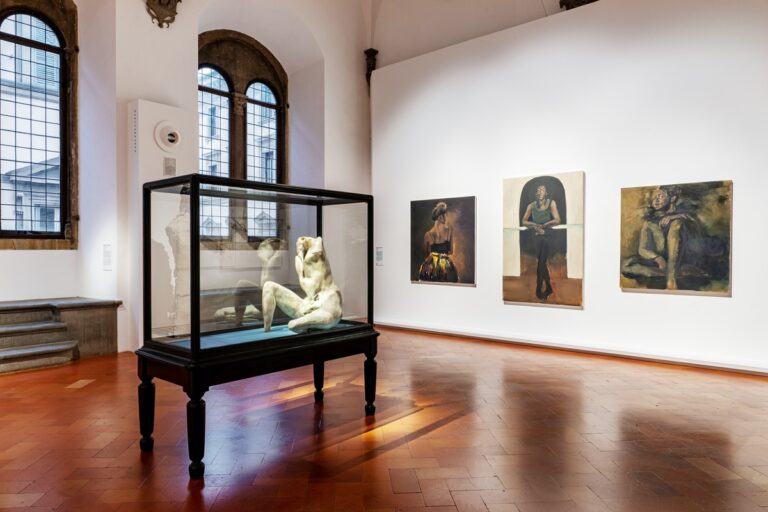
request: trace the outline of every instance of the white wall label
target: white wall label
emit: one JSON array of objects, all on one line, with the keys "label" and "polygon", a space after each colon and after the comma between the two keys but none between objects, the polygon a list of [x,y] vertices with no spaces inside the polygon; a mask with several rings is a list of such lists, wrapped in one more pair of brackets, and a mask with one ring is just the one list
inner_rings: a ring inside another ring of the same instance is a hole
[{"label": "white wall label", "polygon": [[384,251],[383,247],[380,247],[380,246],[375,248],[375,262],[376,266],[383,266],[384,262]]},{"label": "white wall label", "polygon": [[163,176],[176,176],[176,159],[169,157],[163,157]]},{"label": "white wall label", "polygon": [[103,271],[112,271],[113,267],[113,253],[111,244],[103,244]]}]

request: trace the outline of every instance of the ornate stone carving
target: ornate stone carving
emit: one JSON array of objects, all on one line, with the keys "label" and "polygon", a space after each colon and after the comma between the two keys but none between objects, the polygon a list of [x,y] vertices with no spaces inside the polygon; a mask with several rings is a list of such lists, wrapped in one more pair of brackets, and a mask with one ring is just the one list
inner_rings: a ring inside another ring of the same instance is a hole
[{"label": "ornate stone carving", "polygon": [[177,6],[182,0],[146,0],[146,7],[147,11],[151,17],[153,22],[156,22],[159,27],[169,27],[171,23],[173,23],[177,14]]},{"label": "ornate stone carving", "polygon": [[235,92],[231,95],[233,96],[233,100],[234,114],[241,116],[245,115],[247,103],[247,96],[244,94]]}]

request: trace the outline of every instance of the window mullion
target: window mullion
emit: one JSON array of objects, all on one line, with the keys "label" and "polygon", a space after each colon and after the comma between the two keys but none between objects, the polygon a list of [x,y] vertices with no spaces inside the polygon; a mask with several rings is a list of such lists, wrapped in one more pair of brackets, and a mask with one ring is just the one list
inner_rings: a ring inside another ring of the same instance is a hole
[{"label": "window mullion", "polygon": [[0,32],[0,40],[5,40],[14,44],[18,44],[30,47],[35,49],[57,53],[62,53],[63,48],[43,43],[27,38],[4,32]]}]

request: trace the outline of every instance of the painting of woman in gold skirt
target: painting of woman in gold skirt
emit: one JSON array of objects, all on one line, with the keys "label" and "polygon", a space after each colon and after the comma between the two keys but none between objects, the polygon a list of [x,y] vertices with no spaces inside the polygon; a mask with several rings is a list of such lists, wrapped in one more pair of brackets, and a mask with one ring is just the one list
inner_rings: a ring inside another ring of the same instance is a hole
[{"label": "painting of woman in gold skirt", "polygon": [[474,285],[474,197],[457,198],[417,201],[411,203],[412,218],[411,223],[412,252],[411,257],[411,278],[412,282]]}]

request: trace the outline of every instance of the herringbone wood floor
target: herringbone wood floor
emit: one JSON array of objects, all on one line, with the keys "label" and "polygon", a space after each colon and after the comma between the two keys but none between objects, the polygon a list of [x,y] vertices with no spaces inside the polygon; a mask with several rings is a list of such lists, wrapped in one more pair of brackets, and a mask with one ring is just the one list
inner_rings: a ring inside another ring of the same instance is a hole
[{"label": "herringbone wood floor", "polygon": [[768,379],[732,374],[384,329],[380,341],[377,413],[374,421],[363,418],[362,356],[327,363],[325,406],[314,405],[311,366],[218,387],[205,394],[208,410],[205,481],[188,482],[185,430],[185,396],[178,387],[157,380],[156,452],[142,456],[138,447],[135,357],[131,354],[85,360],[66,367],[0,376],[0,507],[8,510],[107,511],[359,511],[624,512],[747,511],[768,509]]}]

